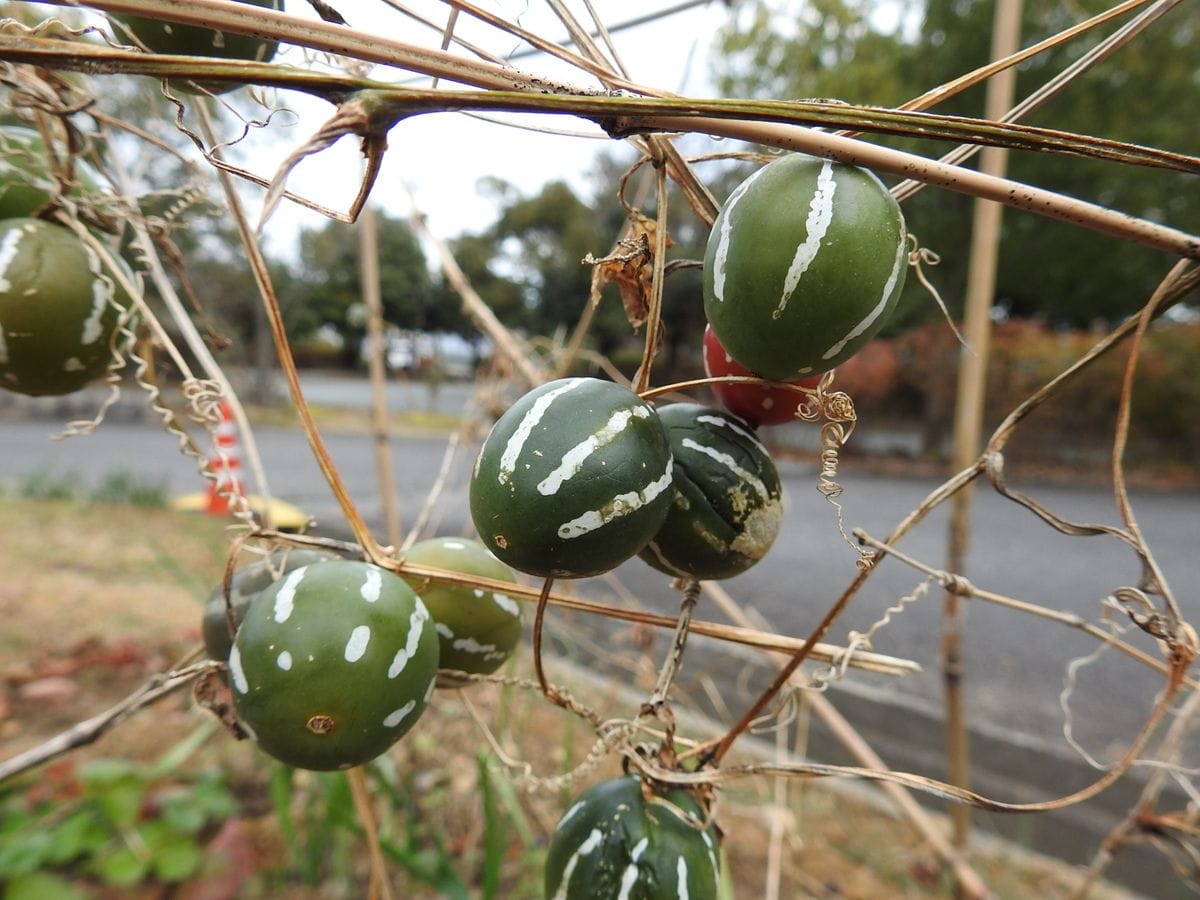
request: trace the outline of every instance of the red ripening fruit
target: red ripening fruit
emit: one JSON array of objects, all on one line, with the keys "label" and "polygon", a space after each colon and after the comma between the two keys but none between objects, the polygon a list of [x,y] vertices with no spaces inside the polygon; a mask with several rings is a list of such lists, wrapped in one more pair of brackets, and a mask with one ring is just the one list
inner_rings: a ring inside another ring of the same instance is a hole
[{"label": "red ripening fruit", "polygon": [[[710,385],[719,402],[730,412],[755,426],[780,424],[793,420],[799,407],[806,402],[808,395],[785,388],[745,383],[725,382]],[[703,359],[707,377],[736,376],[754,376],[752,372],[733,359],[724,348],[710,326],[706,326],[703,338]],[[812,389],[819,385],[820,375],[788,383]]]}]

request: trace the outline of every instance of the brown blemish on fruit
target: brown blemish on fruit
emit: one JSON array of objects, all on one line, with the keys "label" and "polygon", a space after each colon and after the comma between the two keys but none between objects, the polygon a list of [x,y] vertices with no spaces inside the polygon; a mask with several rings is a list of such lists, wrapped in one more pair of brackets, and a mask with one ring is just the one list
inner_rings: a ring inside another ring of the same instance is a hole
[{"label": "brown blemish on fruit", "polygon": [[323,714],[320,714],[310,717],[306,724],[306,728],[315,735],[326,735],[333,731],[336,723],[333,717]]},{"label": "brown blemish on fruit", "polygon": [[757,496],[752,496],[747,492],[745,483],[739,482],[728,490],[727,497],[733,513],[730,524],[737,528],[757,507],[760,500]]},{"label": "brown blemish on fruit", "polygon": [[752,560],[761,559],[771,547],[780,529],[782,518],[782,505],[779,500],[773,499],[764,506],[751,512],[743,521],[742,530],[730,545],[730,549]]},{"label": "brown blemish on fruit", "polygon": [[508,549],[508,542],[506,537],[503,534],[493,535],[493,543],[501,549]]}]

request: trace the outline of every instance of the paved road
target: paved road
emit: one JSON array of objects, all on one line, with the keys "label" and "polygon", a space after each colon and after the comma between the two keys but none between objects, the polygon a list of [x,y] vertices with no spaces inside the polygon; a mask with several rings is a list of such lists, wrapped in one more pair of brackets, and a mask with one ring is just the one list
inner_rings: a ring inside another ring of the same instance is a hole
[{"label": "paved road", "polygon": [[[1095,619],[1101,600],[1119,586],[1139,583],[1137,560],[1115,539],[1062,537],[1015,505],[985,490],[977,495],[968,577],[983,588]],[[1060,740],[1061,714],[1059,699],[1066,661],[1094,649],[1093,640],[1062,626],[980,603],[968,609],[965,653],[971,708],[979,721],[997,729]],[[725,584],[737,598],[755,607],[782,632],[804,635],[855,575],[856,554],[837,534],[834,508],[817,492],[815,472],[807,465],[785,465],[786,519],[778,544],[759,566]],[[149,424],[109,423],[87,438],[51,441],[57,424],[46,420],[0,422],[6,481],[18,482],[33,472],[75,476],[92,484],[108,473],[125,470],[178,494],[198,490],[201,484],[190,462],[177,454],[171,436]],[[1140,524],[1188,614],[1200,620],[1200,496],[1194,493],[1140,492],[1133,497]],[[1076,703],[1076,735],[1098,753],[1115,719],[1132,725],[1157,684],[1154,676],[1112,654],[1082,672]],[[877,651],[920,660],[926,670],[903,679],[856,677],[873,692],[893,692],[906,701],[936,704],[941,682],[937,669],[941,596],[933,590],[880,631],[874,643]],[[322,527],[338,528],[336,510],[301,434],[291,430],[264,428],[256,432],[273,492],[317,516]],[[936,485],[930,480],[858,475],[849,460],[844,466],[842,502],[846,524],[882,536]],[[401,510],[410,522],[437,475],[446,442],[437,437],[407,437],[392,440]],[[894,603],[922,583],[923,575],[890,560],[873,575],[832,634],[842,642],[849,630],[866,631]],[[326,442],[351,494],[369,520],[382,521],[371,441],[360,435],[329,434]],[[1035,486],[1028,489],[1058,514],[1081,522],[1118,523],[1111,496],[1093,489]],[[465,526],[465,482],[475,449],[462,447],[434,516],[445,531]],[[942,559],[947,516],[938,509],[901,546],[910,554],[938,566]],[[674,600],[661,577],[637,563],[620,571],[650,607],[669,611]]]},{"label": "paved road", "polygon": [[[1026,790],[1039,799],[1094,776],[1082,770],[1039,785],[1036,772],[1022,782],[1020,772],[1068,755],[1060,699],[1068,662],[1093,652],[1095,641],[1065,626],[973,601],[967,613],[966,687],[981,769],[993,761],[1000,792]],[[977,586],[1095,620],[1100,602],[1118,586],[1138,584],[1140,571],[1135,557],[1115,539],[1063,537],[1020,508],[985,489],[976,496],[975,527],[967,574]],[[725,585],[785,633],[804,636],[855,575],[856,554],[838,535],[833,507],[816,491],[816,471],[808,465],[783,465],[787,516],[776,548],[755,568]],[[899,614],[875,636],[875,650],[919,661],[925,671],[900,679],[855,674],[834,695],[895,762],[938,776],[941,677],[938,670],[941,596],[935,589]],[[16,482],[36,471],[77,477],[92,484],[109,472],[127,471],[181,494],[201,487],[192,465],[177,454],[171,437],[149,423],[112,421],[88,438],[51,442],[56,423],[48,419],[0,420],[5,480]],[[1113,760],[1148,710],[1161,678],[1116,654],[1110,653],[1080,669],[1070,706],[1075,737],[1100,760]],[[1136,492],[1132,499],[1141,526],[1189,619],[1200,620],[1200,495],[1194,492]],[[263,427],[257,434],[274,493],[317,515],[320,525],[338,531],[336,510],[299,432]],[[847,459],[841,477],[846,524],[882,537],[935,486],[934,481],[861,475]],[[865,631],[892,605],[923,582],[920,574],[890,559],[877,569],[829,638],[843,643],[849,630]],[[393,441],[399,494],[405,519],[411,522],[441,464],[445,443],[441,438],[407,437]],[[363,436],[328,434],[329,450],[368,520],[381,521],[371,440]],[[1089,488],[1018,484],[1064,518],[1115,525],[1119,520],[1110,494]],[[434,516],[434,528],[455,532],[465,526],[465,485],[475,448],[461,448]],[[619,577],[652,609],[671,612],[676,601],[664,578],[635,560],[618,570]],[[901,544],[903,550],[936,566],[944,559],[946,510],[937,510]],[[453,387],[438,396],[443,411],[454,411],[466,395]],[[724,662],[717,657],[698,660],[698,668],[720,670]],[[1131,640],[1152,651],[1152,642],[1135,633]],[[426,403],[424,395],[409,392],[410,402]],[[591,586],[601,595],[610,589],[598,582]],[[1189,764],[1200,765],[1200,747]]]}]

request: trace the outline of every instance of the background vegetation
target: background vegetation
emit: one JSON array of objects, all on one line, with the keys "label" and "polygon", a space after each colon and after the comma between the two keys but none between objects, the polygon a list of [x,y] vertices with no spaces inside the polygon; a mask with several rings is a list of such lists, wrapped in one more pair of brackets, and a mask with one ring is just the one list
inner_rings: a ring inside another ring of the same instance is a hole
[{"label": "background vegetation", "polygon": [[[721,96],[831,98],[857,103],[895,105],[986,61],[993,3],[988,0],[937,0],[898,6],[900,16],[880,15],[880,4],[864,0],[748,0],[736,6],[718,36],[715,78]],[[993,318],[1003,323],[989,395],[990,422],[1089,340],[1089,335],[1138,309],[1160,278],[1167,260],[1107,237],[1012,213],[1005,217]],[[495,178],[482,179],[478,189],[496,202],[494,222],[451,239],[450,248],[475,288],[505,325],[531,335],[563,335],[589,293],[591,270],[581,260],[597,252],[596,235],[616,235],[624,219],[613,199],[624,164],[611,154],[596,159],[589,192],[581,196],[564,182],[551,182],[530,196]],[[1029,122],[1172,149],[1186,149],[1192,129],[1185,110],[1200,100],[1192,59],[1200,58],[1200,11],[1184,10],[1118,52],[1117,64],[1099,67],[1031,117]],[[841,381],[864,409],[922,427],[927,451],[939,453],[947,436],[959,350],[927,290],[910,277],[899,307],[878,345],[844,367]],[[278,260],[272,265],[302,363],[356,366],[362,329],[355,229],[331,222],[302,231],[297,262]],[[1183,175],[1127,167],[1115,178],[1112,165],[1097,161],[1025,153],[1011,156],[1011,176],[1191,230],[1200,229],[1200,197]],[[1200,458],[1197,400],[1189,373],[1200,354],[1200,330],[1184,326],[1200,313],[1184,306],[1156,334],[1153,362],[1143,373],[1136,416],[1146,427],[1135,450],[1189,468]],[[402,329],[473,333],[450,286],[430,267],[405,220],[383,216],[379,223],[385,320]],[[226,358],[246,362],[254,358],[256,328],[232,286],[248,278],[229,232],[214,224],[187,259],[203,305],[235,342]],[[942,260],[927,272],[955,318],[961,310],[966,270],[961,238],[970,228],[970,199],[950,192],[925,190],[905,204],[910,230]],[[698,271],[683,269],[668,278],[661,371],[669,379],[700,375],[699,342],[704,324]],[[1089,402],[1074,405],[1022,449],[1031,455],[1081,452],[1110,435],[1115,398],[1108,372],[1089,379]],[[640,348],[612,287],[605,290],[589,344],[631,373]],[[1108,7],[1104,0],[1085,0],[1072,4],[1026,3],[1022,33],[1033,39]],[[1084,37],[1019,68],[1018,97],[1078,57],[1094,39]],[[679,215],[672,227],[673,258],[701,258],[705,236],[691,216]],[[746,164],[710,163],[706,171],[721,199],[749,168]],[[952,98],[940,111],[975,116],[982,107],[982,87]],[[340,351],[312,340],[322,325],[346,342]],[[901,140],[909,149],[936,154],[942,147]],[[1112,103],[1116,90],[1138,103]]]}]

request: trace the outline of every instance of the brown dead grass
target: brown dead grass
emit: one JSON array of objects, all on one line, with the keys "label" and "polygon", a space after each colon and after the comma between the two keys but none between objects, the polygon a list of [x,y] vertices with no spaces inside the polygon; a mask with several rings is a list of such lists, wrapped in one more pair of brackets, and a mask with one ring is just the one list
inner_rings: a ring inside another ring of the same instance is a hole
[{"label": "brown dead grass", "polygon": [[[5,757],[105,708],[156,672],[164,670],[198,643],[201,601],[222,573],[230,538],[221,521],[165,511],[53,502],[7,501],[0,503],[0,564],[5,574],[0,593],[0,742]],[[782,897],[952,897],[952,886],[911,830],[873,807],[822,785],[792,785],[790,808],[782,812],[771,805],[771,783],[742,783],[722,793],[720,822],[726,833],[725,848],[739,897],[763,897],[772,816],[785,815]],[[419,726],[391,752],[398,771],[421,788],[423,809],[435,817],[457,859],[478,858],[482,829],[477,782],[477,755],[487,744],[464,705],[470,702],[502,748],[541,775],[556,775],[579,764],[594,740],[587,726],[529,692],[481,684],[465,692],[441,691]],[[137,716],[79,754],[155,758],[207,717],[182,693]],[[977,851],[972,861],[998,897],[1060,897],[1068,892],[1074,873],[1050,861]],[[265,770],[251,748],[218,734],[196,762],[228,766],[256,812],[244,821],[267,856],[282,862],[284,853],[276,827],[260,798]],[[573,690],[605,716],[631,716],[637,706],[602,678],[555,669]],[[572,791],[519,792],[525,816],[540,840],[550,833]],[[530,896],[529,858],[517,853],[507,868],[508,897]],[[29,684],[49,678],[72,683],[75,691],[47,702],[22,699]],[[620,770],[616,760],[610,759],[581,779],[572,792]],[[398,896],[417,898],[435,896],[396,871]],[[631,682],[640,683],[654,672],[648,659]],[[285,896],[321,896],[299,888]],[[516,666],[520,673],[529,668],[527,657]]]}]

